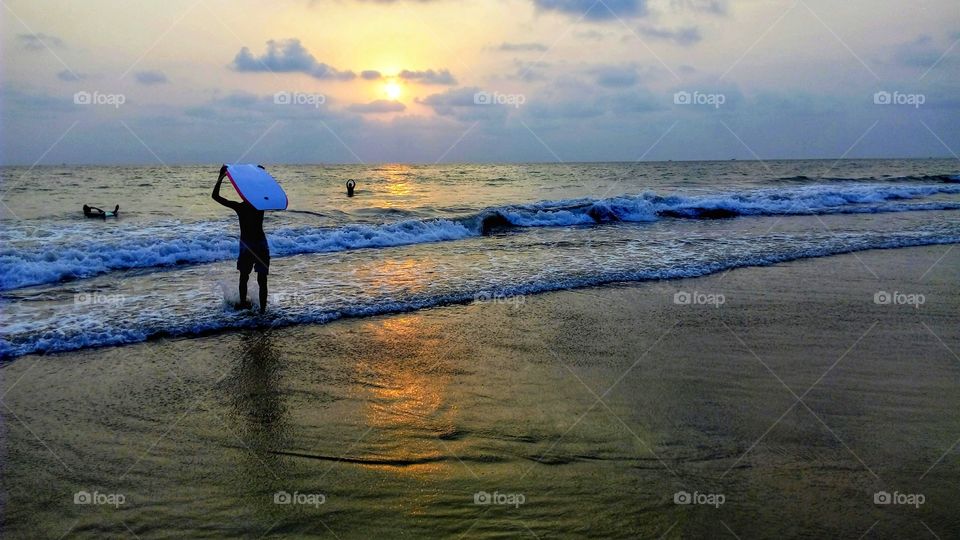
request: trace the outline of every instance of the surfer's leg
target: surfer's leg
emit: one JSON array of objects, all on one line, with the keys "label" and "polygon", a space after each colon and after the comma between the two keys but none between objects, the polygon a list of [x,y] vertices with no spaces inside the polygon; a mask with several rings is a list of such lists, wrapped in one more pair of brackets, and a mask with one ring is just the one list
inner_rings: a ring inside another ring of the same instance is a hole
[{"label": "surfer's leg", "polygon": [[247,292],[248,286],[249,272],[240,274],[239,285],[239,303],[242,305],[247,303]]},{"label": "surfer's leg", "polygon": [[267,282],[268,274],[265,272],[257,272],[257,278],[259,289],[260,313],[264,313],[266,309],[268,292],[267,289]]},{"label": "surfer's leg", "polygon": [[248,287],[247,286],[249,277],[254,265],[254,256],[241,240],[239,256],[236,267],[240,273],[239,290],[240,297],[239,304],[242,307],[249,307],[250,304],[247,298]]}]

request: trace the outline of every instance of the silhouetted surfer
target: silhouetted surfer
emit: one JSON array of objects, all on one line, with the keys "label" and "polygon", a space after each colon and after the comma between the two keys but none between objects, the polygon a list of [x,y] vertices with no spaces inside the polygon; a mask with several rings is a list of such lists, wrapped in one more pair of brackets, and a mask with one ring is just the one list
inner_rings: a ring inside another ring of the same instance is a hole
[{"label": "silhouetted surfer", "polygon": [[260,313],[265,313],[267,298],[267,280],[270,258],[269,248],[263,228],[264,212],[255,208],[249,202],[235,202],[222,197],[219,192],[223,180],[227,171],[227,167],[223,166],[220,171],[219,177],[213,190],[212,198],[222,205],[232,209],[237,213],[240,227],[240,242],[237,268],[240,273],[239,285],[240,307],[250,307],[247,298],[247,287],[250,271],[255,269],[257,273],[257,279],[259,287]]},{"label": "silhouetted surfer", "polygon": [[347,196],[349,197],[353,197],[356,184],[356,183],[353,179],[349,179],[346,184],[347,192]]}]

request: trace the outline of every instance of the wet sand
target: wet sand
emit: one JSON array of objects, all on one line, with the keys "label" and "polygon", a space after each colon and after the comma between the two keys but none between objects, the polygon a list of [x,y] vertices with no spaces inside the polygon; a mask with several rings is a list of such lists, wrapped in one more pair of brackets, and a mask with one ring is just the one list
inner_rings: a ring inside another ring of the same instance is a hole
[{"label": "wet sand", "polygon": [[[43,357],[24,357],[2,366],[2,481],[5,537],[281,537],[600,537],[607,538],[754,537],[853,538],[959,536],[960,407],[960,248],[937,246],[868,252],[733,271],[703,278],[613,286],[438,308],[399,315],[171,340]],[[877,504],[878,491],[912,504]],[[898,293],[891,304],[876,303],[880,291]]]}]

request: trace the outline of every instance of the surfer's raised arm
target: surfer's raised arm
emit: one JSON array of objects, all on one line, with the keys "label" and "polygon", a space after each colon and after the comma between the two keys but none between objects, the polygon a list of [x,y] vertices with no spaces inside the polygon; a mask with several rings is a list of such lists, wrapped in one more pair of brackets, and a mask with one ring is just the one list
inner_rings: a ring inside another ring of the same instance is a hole
[{"label": "surfer's raised arm", "polygon": [[213,200],[224,206],[235,209],[239,206],[239,203],[226,199],[220,195],[220,188],[227,171],[227,167],[224,165],[221,169],[218,179],[213,189],[212,196]]}]

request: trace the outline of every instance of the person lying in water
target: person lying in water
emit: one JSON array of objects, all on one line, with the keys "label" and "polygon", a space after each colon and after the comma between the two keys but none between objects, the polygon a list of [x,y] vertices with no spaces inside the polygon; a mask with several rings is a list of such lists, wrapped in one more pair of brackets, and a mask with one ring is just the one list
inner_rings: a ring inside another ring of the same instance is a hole
[{"label": "person lying in water", "polygon": [[116,205],[114,210],[111,212],[105,211],[99,208],[90,206],[83,204],[83,210],[85,217],[114,217],[118,215],[119,205]]},{"label": "person lying in water", "polygon": [[236,267],[240,273],[239,286],[240,307],[249,307],[251,303],[247,299],[247,289],[249,276],[252,270],[256,271],[259,288],[260,314],[265,313],[267,301],[267,277],[269,272],[270,254],[266,237],[263,228],[264,212],[255,208],[248,201],[237,202],[226,199],[220,195],[221,184],[227,172],[227,168],[224,164],[220,171],[218,179],[213,189],[212,198],[220,204],[232,209],[237,213],[240,229],[239,253]]}]

